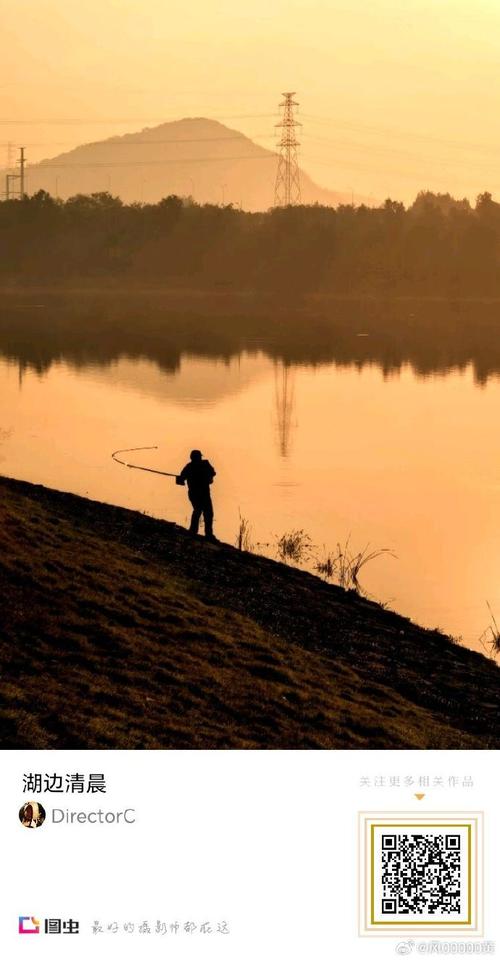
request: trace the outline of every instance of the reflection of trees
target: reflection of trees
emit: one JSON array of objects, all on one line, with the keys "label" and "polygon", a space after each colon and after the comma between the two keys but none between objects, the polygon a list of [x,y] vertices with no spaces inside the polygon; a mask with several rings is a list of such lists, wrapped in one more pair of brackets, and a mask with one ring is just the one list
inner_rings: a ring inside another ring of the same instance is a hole
[{"label": "reflection of trees", "polygon": [[27,297],[4,296],[0,312],[0,355],[41,374],[55,362],[62,361],[79,368],[93,363],[104,366],[120,358],[147,359],[169,372],[177,370],[183,355],[229,360],[244,351],[262,351],[289,373],[285,409],[290,406],[292,391],[290,380],[292,365],[331,364],[353,366],[378,365],[386,375],[397,373],[406,363],[420,376],[473,367],[477,382],[485,382],[490,376],[500,373],[500,306],[494,303],[458,303],[400,300],[333,303],[324,308],[325,315],[319,315],[317,302],[309,313],[303,310],[294,312],[268,302],[257,316],[222,313],[221,301],[204,298],[202,312],[181,313],[163,305],[160,297],[148,299],[138,295],[119,298],[111,294],[104,296],[44,296],[44,306],[26,304]]}]

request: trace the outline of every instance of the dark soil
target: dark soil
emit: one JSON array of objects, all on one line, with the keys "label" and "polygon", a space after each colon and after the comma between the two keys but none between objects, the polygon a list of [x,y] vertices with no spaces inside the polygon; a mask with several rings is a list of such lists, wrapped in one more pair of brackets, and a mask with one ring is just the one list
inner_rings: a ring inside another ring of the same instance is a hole
[{"label": "dark soil", "polygon": [[174,525],[123,509],[0,477],[0,745],[5,748],[499,748],[500,672],[493,662],[378,605],[296,569],[224,545],[211,545]]}]

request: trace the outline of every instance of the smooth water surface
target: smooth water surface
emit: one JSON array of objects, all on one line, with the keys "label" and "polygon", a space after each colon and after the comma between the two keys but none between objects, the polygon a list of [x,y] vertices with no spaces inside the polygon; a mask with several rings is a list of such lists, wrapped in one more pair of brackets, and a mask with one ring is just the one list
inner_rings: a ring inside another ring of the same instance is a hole
[{"label": "smooth water surface", "polygon": [[147,512],[186,525],[189,514],[186,492],[171,480],[118,466],[109,455],[117,448],[158,445],[158,450],[135,455],[135,462],[169,471],[181,470],[192,447],[200,447],[217,469],[214,493],[217,535],[228,543],[236,539],[240,513],[251,522],[252,538],[271,554],[276,538],[295,527],[305,529],[321,554],[350,538],[351,549],[388,548],[397,556],[382,555],[366,568],[361,583],[373,596],[423,624],[444,629],[475,647],[490,618],[486,600],[500,618],[500,452],[497,441],[500,383],[496,375],[479,385],[471,367],[428,376],[417,375],[408,363],[388,375],[378,364],[354,365],[286,363],[255,348],[222,360],[183,352],[171,371],[149,359],[119,357],[110,361],[53,359],[36,371],[31,363],[0,355],[0,469],[4,474]]}]

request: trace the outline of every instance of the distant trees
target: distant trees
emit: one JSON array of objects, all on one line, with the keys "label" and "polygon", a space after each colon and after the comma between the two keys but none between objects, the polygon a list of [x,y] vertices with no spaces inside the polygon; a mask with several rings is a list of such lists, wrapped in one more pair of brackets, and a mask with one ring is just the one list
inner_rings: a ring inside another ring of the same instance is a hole
[{"label": "distant trees", "polygon": [[64,202],[41,190],[31,197],[0,203],[0,278],[47,283],[96,278],[114,278],[137,283],[144,281],[172,286],[256,291],[284,296],[320,291],[344,294],[412,294],[452,296],[500,295],[500,206],[488,192],[480,194],[473,209],[467,199],[457,200],[447,194],[420,193],[409,208],[388,198],[380,208],[345,205],[335,208],[312,206],[281,208],[264,213],[247,213],[228,205],[199,205],[171,195],[156,204],[126,204],[108,192],[76,195]]}]

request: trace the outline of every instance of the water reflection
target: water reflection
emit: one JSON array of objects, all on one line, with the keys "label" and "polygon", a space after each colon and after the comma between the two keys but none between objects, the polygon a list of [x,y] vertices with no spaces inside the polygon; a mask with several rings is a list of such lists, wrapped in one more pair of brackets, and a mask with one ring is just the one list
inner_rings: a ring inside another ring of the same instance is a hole
[{"label": "water reflection", "polygon": [[337,307],[333,316],[214,314],[167,312],[163,306],[85,299],[70,302],[60,299],[35,309],[9,298],[0,313],[0,449],[3,473],[142,510],[186,524],[186,502],[173,483],[119,467],[109,457],[113,449],[156,444],[145,465],[168,471],[182,467],[190,448],[201,448],[218,469],[215,497],[217,534],[232,543],[241,513],[251,521],[255,541],[267,543],[291,528],[304,528],[321,550],[350,538],[353,549],[389,547],[400,559],[379,561],[366,571],[365,585],[373,594],[430,627],[440,626],[475,646],[489,618],[485,600],[500,611],[500,579],[497,574],[500,545],[500,458],[494,445],[500,402],[500,343],[496,305],[422,306],[419,318],[408,304]]},{"label": "water reflection", "polygon": [[175,372],[186,355],[229,361],[245,352],[263,351],[265,355],[289,367],[304,364],[332,364],[363,370],[368,365],[378,365],[386,377],[396,375],[408,363],[418,377],[472,368],[476,383],[483,384],[500,373],[500,305],[496,303],[377,301],[358,303],[317,304],[291,313],[278,304],[260,304],[258,312],[230,310],[225,302],[203,300],[198,309],[168,306],[161,297],[119,296],[115,293],[106,295],[45,295],[45,303],[31,302],[29,295],[4,295],[0,307],[0,354],[19,363],[20,378],[27,366],[42,374],[61,358],[73,366],[108,365],[119,357],[152,360],[164,371]]},{"label": "water reflection", "polygon": [[289,457],[293,428],[297,426],[297,422],[295,418],[295,376],[293,367],[286,363],[277,361],[274,366],[275,407],[276,417],[278,446],[281,457],[285,458]]}]

